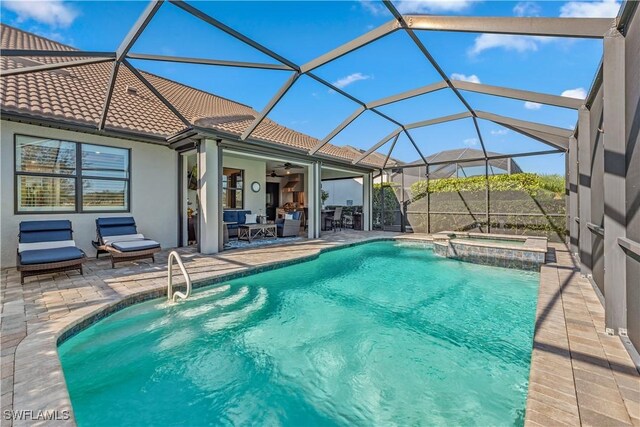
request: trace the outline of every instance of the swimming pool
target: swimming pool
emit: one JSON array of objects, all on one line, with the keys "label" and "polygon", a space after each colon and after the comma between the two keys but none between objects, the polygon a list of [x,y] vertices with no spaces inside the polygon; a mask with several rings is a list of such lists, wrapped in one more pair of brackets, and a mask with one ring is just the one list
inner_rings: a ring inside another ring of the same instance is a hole
[{"label": "swimming pool", "polygon": [[155,299],[114,313],[60,345],[59,352],[78,425],[191,425],[247,424],[292,425],[522,425],[524,417],[539,273],[478,265],[437,257],[425,247],[384,241],[359,245],[322,254],[318,259],[197,290],[189,300],[174,305]]}]

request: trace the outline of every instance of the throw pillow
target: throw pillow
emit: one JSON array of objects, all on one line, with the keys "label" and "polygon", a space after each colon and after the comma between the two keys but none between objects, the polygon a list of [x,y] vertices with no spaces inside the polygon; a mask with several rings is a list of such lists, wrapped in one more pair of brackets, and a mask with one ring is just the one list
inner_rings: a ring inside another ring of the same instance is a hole
[{"label": "throw pillow", "polygon": [[245,220],[245,224],[256,224],[257,222],[257,214],[246,214]]}]

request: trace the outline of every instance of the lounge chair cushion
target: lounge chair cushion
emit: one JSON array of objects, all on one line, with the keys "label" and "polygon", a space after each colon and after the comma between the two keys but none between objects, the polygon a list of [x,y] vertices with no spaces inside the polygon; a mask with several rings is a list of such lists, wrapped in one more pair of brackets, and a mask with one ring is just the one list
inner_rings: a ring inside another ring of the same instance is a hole
[{"label": "lounge chair cushion", "polygon": [[96,224],[100,237],[123,235],[128,235],[137,234],[137,230],[135,221],[133,217],[108,217],[104,218],[100,218],[96,219]]},{"label": "lounge chair cushion", "polygon": [[111,245],[116,242],[135,241],[146,240],[143,234],[138,233],[138,234],[125,235],[107,236],[102,239],[105,245]]},{"label": "lounge chair cushion", "polygon": [[160,247],[159,243],[155,241],[146,239],[148,240],[139,240],[116,242],[112,243],[110,246],[122,252],[130,252],[146,250]]},{"label": "lounge chair cushion", "polygon": [[18,243],[18,252],[22,252],[31,250],[54,249],[64,247],[72,247],[77,246],[73,240],[65,240],[61,241],[50,241],[27,243]]},{"label": "lounge chair cushion", "polygon": [[72,238],[71,222],[67,220],[46,220],[42,221],[24,221],[20,223],[19,243],[25,243],[48,242],[67,240],[71,240]]},{"label": "lounge chair cushion", "polygon": [[83,258],[85,254],[79,248],[70,246],[68,247],[63,247],[52,249],[46,249],[28,250],[24,251],[19,254],[21,264],[25,265],[44,264],[79,259]]}]

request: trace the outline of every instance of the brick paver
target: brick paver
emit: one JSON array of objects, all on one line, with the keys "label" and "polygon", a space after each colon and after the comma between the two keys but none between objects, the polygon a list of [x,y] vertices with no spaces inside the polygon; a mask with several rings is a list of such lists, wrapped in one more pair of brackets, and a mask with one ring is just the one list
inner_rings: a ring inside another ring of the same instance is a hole
[{"label": "brick paver", "polygon": [[557,244],[549,251],[546,264],[541,268],[541,274],[525,424],[527,426],[560,426],[564,425],[607,426],[640,425],[640,377],[632,360],[619,337],[606,335],[604,325],[604,310],[594,290],[588,280],[580,276],[579,269],[565,246]]}]

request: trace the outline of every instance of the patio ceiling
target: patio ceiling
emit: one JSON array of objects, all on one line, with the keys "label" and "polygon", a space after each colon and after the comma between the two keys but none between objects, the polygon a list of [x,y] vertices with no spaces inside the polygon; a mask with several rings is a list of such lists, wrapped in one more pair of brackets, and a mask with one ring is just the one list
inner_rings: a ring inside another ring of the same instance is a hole
[{"label": "patio ceiling", "polygon": [[[396,127],[394,131],[355,158],[351,163],[358,164],[391,141],[383,168],[385,167],[401,134],[406,136],[424,164],[429,164],[410,131],[416,129],[456,120],[471,119],[485,160],[492,158],[487,152],[478,120],[487,120],[550,146],[553,150],[539,153],[566,153],[573,130],[520,120],[474,109],[463,95],[464,91],[578,110],[586,101],[566,97],[484,84],[451,80],[417,35],[415,31],[435,31],[489,33],[549,37],[589,38],[602,39],[607,31],[615,24],[614,20],[606,18],[545,18],[401,15],[390,0],[382,1],[394,19],[318,57],[300,65],[282,56],[185,1],[171,0],[166,1],[275,60],[277,64],[183,57],[129,52],[163,5],[164,0],[153,0],[146,8],[132,27],[115,52],[75,51],[3,50],[4,56],[34,56],[67,57],[69,61],[25,67],[1,72],[3,76],[23,74],[107,62],[113,63],[97,130],[104,130],[116,80],[121,66],[127,67],[188,129],[194,126],[128,61],[130,59],[284,71],[292,72],[289,77],[258,115],[249,124],[240,136],[240,140],[248,140],[257,128],[303,75],[307,76],[358,105],[351,115],[308,151],[309,156],[315,154],[366,111],[373,113]],[[442,80],[438,82],[367,103],[315,74],[314,70],[397,31],[405,32]],[[465,108],[464,112],[411,123],[403,123],[380,111],[380,107],[440,90],[450,90]],[[515,153],[514,156],[530,155],[537,152]]]}]

